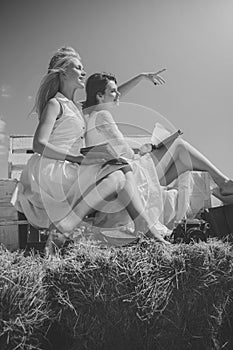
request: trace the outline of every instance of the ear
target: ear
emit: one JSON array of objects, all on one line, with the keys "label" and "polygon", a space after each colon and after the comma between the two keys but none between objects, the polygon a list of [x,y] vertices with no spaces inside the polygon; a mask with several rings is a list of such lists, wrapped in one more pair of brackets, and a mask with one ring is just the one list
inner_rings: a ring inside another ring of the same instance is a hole
[{"label": "ear", "polygon": [[96,99],[98,103],[102,103],[103,98],[103,94],[100,92],[99,91],[96,95]]}]

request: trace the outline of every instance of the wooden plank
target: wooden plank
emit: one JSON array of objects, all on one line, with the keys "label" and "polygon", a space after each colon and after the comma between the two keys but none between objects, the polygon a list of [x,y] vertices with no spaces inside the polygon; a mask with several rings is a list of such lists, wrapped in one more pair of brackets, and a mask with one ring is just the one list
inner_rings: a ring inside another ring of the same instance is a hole
[{"label": "wooden plank", "polygon": [[[12,195],[18,182],[16,179],[0,179],[0,243],[8,249],[8,250],[13,251],[17,249],[25,249],[27,243],[29,223],[28,222],[23,214],[18,212],[17,211],[14,206],[10,203]],[[37,238],[39,234],[35,237]]]},{"label": "wooden plank", "polygon": [[17,249],[25,248],[26,244],[28,222],[23,217],[23,220],[19,220],[19,214],[13,205],[10,203],[12,195],[14,191],[18,181],[14,179],[0,179],[0,244],[4,245],[8,250],[13,251]]},{"label": "wooden plank", "polygon": [[19,249],[19,236],[18,225],[12,225],[10,226],[0,226],[0,244],[1,244],[9,250],[12,251]]},{"label": "wooden plank", "polygon": [[9,138],[9,147],[8,168],[8,177],[14,179],[19,179],[22,171],[33,152],[32,148],[33,144],[33,136],[29,135],[11,135]]},{"label": "wooden plank", "polygon": [[17,180],[15,179],[0,179],[0,203],[10,203],[10,202],[12,195],[17,183]]},{"label": "wooden plank", "polygon": [[21,149],[32,150],[33,140],[33,136],[29,135],[11,135],[10,138],[10,151],[11,153],[13,149],[15,151]]},{"label": "wooden plank", "polygon": [[13,225],[28,225],[28,221],[26,220],[12,220],[8,221],[6,220],[2,220],[4,221],[0,221],[0,226]]},{"label": "wooden plank", "polygon": [[11,171],[9,176],[10,176],[11,179],[14,179],[19,180],[23,169],[24,168],[16,170],[15,169]]},{"label": "wooden plank", "polygon": [[9,161],[8,166],[9,178],[19,180],[21,174],[27,162],[30,158],[32,155],[33,154],[21,153],[16,153],[9,155]]},{"label": "wooden plank", "polygon": [[9,221],[10,220],[18,220],[18,213],[14,206],[9,203],[0,203],[0,222],[5,220]]},{"label": "wooden plank", "polygon": [[31,149],[15,149],[17,150],[12,150],[12,152],[13,154],[18,153],[23,153],[32,154],[35,152]]},{"label": "wooden plank", "polygon": [[12,168],[15,168],[13,167],[19,165],[21,166],[25,166],[25,165],[30,158],[31,158],[32,154],[24,153],[12,153],[14,154],[9,154],[9,156],[8,161],[12,163]]}]

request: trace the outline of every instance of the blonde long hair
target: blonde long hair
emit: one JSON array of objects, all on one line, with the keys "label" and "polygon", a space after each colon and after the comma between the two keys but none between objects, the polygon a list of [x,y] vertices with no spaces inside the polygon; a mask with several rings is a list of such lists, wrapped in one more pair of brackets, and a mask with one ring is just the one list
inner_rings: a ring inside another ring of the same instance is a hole
[{"label": "blonde long hair", "polygon": [[59,90],[60,82],[60,73],[65,71],[68,65],[69,65],[73,58],[81,59],[78,53],[71,47],[62,47],[56,51],[52,57],[50,61],[47,74],[43,78],[41,82],[36,96],[35,103],[33,110],[38,114],[39,119],[47,103],[50,99],[54,97]]}]

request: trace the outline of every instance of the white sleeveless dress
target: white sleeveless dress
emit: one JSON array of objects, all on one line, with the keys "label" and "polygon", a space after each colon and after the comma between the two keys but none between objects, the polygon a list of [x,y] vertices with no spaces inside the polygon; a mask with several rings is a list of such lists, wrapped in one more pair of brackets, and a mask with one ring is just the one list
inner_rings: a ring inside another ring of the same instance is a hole
[{"label": "white sleeveless dress", "polygon": [[[143,156],[135,155],[133,151],[124,139],[123,135],[118,128],[111,114],[107,111],[94,111],[89,115],[85,115],[87,128],[86,133],[86,146],[90,146],[109,141],[122,157],[126,158],[132,169],[141,198],[145,209],[151,220],[161,234],[166,235],[169,230],[162,224],[163,210],[163,201],[162,190],[158,178],[154,163],[149,153]],[[126,213],[126,211],[121,211],[119,214],[109,203],[102,211],[97,218],[102,226],[106,225],[106,227],[123,225],[127,226],[129,222],[129,217]]]},{"label": "white sleeveless dress", "polygon": [[[56,160],[44,157],[36,152],[29,160],[21,175],[21,177],[11,201],[17,210],[24,213],[28,220],[33,226],[41,228],[48,228],[51,223],[59,221],[69,213],[79,201],[96,183],[96,178],[101,179],[110,173],[121,167],[119,166],[107,166],[102,169],[101,164],[87,165],[82,165],[76,164],[66,161]],[[48,142],[69,154],[76,155],[80,155],[80,148],[84,146],[84,137],[86,130],[85,122],[82,115],[81,104],[79,108],[63,95],[58,92],[55,97],[60,103],[62,112],[56,121]]]}]

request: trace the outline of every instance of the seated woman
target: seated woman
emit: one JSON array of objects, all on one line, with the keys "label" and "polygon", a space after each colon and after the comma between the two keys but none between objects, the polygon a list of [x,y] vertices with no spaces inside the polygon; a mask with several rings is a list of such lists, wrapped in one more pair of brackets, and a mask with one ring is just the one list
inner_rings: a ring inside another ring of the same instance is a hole
[{"label": "seated woman", "polygon": [[[128,183],[136,182],[144,207],[144,209],[151,220],[156,226],[158,230],[166,236],[168,229],[160,223],[160,219],[163,209],[162,191],[153,161],[149,154],[141,157],[136,157],[133,150],[129,147],[114,121],[110,112],[112,106],[118,103],[119,98],[119,94],[116,86],[116,82],[111,75],[103,75],[95,74],[88,79],[86,86],[87,99],[85,103],[86,108],[83,113],[86,114],[87,129],[85,138],[86,142],[86,146],[92,146],[109,141],[120,157],[126,158],[133,170],[133,178],[131,171],[125,175]],[[110,216],[109,214],[107,220],[111,222]]]},{"label": "seated woman", "polygon": [[[157,168],[159,178],[162,185],[166,185],[172,182],[180,174],[188,170],[197,170],[206,171],[210,174],[217,185],[212,194],[223,202],[227,204],[233,203],[233,181],[226,176],[203,155],[183,139],[179,138],[162,148],[152,151],[151,155],[156,165],[159,164]],[[151,81],[155,85],[165,84],[165,80],[159,75],[167,69],[161,69],[160,71],[147,73],[141,73],[130,79],[118,87],[118,90],[122,96],[126,95],[129,91],[135,87],[138,83],[144,79]],[[163,158],[162,163],[159,161]],[[173,143],[173,147],[169,148],[172,145]],[[167,152],[168,148],[170,152]],[[165,153],[167,153],[164,158]]]},{"label": "seated woman", "polygon": [[[87,124],[86,145],[92,145],[107,141],[119,149],[120,155],[129,159],[134,159],[134,152],[127,144],[122,134],[119,130],[110,112],[111,107],[119,101],[120,94],[118,90],[116,78],[112,75],[103,73],[96,73],[89,77],[86,84],[86,90],[87,98],[85,104],[87,117]],[[168,143],[168,152],[165,147],[160,150],[153,150],[150,154],[155,164],[158,172],[158,177],[161,185],[166,185],[170,183],[182,173],[189,170],[207,171],[213,179],[219,188],[223,198],[225,197],[229,199],[229,193],[232,189],[232,182],[203,155],[188,143],[180,138],[178,138],[169,145]]]},{"label": "seated woman", "polygon": [[[43,79],[37,94],[35,107],[38,115],[39,121],[34,137],[33,144],[34,153],[23,170],[16,193],[14,204],[18,210],[24,213],[31,224],[36,227],[51,228],[49,241],[53,240],[53,227],[62,233],[60,243],[71,237],[74,228],[81,223],[84,217],[93,210],[100,208],[111,195],[118,195],[118,199],[127,210],[134,221],[136,233],[141,230],[142,226],[145,228],[144,233],[162,243],[167,243],[159,234],[143,212],[141,202],[136,187],[133,182],[129,185],[126,181],[125,175],[132,170],[126,162],[114,164],[105,163],[109,158],[92,160],[85,157],[79,151],[84,145],[84,136],[86,128],[82,112],[81,104],[75,102],[76,91],[84,88],[86,75],[80,57],[76,51],[68,46],[58,50],[51,59],[47,73]],[[134,235],[131,240],[136,240]]]}]

